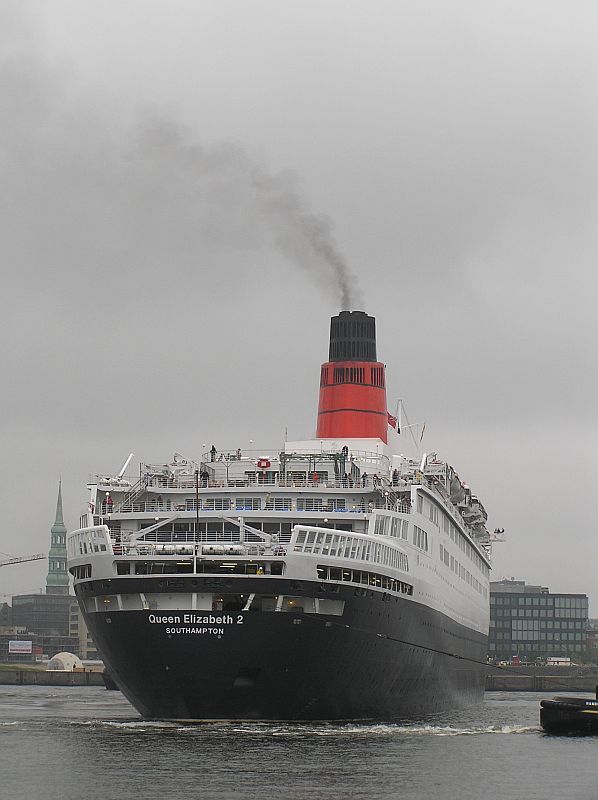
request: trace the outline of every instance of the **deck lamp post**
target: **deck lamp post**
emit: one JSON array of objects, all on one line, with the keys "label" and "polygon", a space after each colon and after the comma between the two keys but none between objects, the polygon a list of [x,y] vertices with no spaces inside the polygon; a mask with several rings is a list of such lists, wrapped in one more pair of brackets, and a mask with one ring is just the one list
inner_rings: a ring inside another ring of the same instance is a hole
[{"label": "deck lamp post", "polygon": [[195,538],[196,542],[198,541],[197,537],[199,532],[199,470],[200,469],[196,468],[194,473],[195,481],[195,499],[196,521],[196,534]]}]

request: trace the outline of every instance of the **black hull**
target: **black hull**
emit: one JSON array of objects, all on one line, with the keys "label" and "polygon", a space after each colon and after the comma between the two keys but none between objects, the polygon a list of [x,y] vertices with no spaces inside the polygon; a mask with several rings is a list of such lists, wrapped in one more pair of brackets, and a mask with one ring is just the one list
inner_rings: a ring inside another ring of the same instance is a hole
[{"label": "black hull", "polygon": [[[359,597],[351,587],[340,586],[333,596],[346,602],[343,616],[277,612],[125,611],[85,614],[88,626],[110,672],[115,676],[121,689],[143,717],[155,719],[340,720],[352,719],[383,720],[415,718],[480,701],[484,690],[485,661],[487,638],[418,603],[372,590]],[[299,590],[307,596],[323,592],[320,585],[302,582]],[[205,623],[184,623],[185,614],[209,618]],[[280,580],[271,582],[277,592],[289,591]],[[249,579],[237,591],[256,591]],[[172,617],[174,622],[150,622],[157,617]],[[261,578],[256,583],[262,592],[268,579]],[[299,593],[295,583],[292,594]]]},{"label": "black hull", "polygon": [[107,690],[116,691],[120,690],[116,683],[108,672],[105,670],[101,673],[104,685]]},{"label": "black hull", "polygon": [[598,701],[572,697],[558,697],[551,700],[541,700],[540,719],[541,726],[547,733],[559,735],[573,734],[582,735],[598,735]]}]

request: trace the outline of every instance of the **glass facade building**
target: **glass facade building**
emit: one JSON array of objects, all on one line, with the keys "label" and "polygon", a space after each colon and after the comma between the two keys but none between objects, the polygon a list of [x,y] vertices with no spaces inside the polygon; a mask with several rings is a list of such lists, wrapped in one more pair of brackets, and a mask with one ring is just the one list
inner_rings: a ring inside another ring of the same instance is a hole
[{"label": "glass facade building", "polygon": [[498,660],[508,660],[515,656],[528,661],[553,657],[569,657],[574,660],[585,652],[585,632],[588,622],[588,596],[583,594],[573,594],[551,593],[547,587],[531,586],[521,581],[510,580],[490,583],[490,608],[489,657]]},{"label": "glass facade building", "polygon": [[74,596],[39,594],[29,594],[12,597],[12,624],[24,628],[30,632],[34,632],[43,636],[69,636],[69,615],[72,607],[77,607],[77,601]]}]

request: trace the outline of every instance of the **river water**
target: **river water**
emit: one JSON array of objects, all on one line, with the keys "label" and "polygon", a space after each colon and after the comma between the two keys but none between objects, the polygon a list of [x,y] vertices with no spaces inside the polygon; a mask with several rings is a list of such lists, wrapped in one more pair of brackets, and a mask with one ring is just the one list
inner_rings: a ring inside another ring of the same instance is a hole
[{"label": "river water", "polygon": [[593,800],[598,797],[598,737],[547,737],[538,726],[539,699],[547,694],[525,693],[487,693],[483,704],[474,708],[417,722],[393,725],[227,724],[184,725],[142,721],[120,693],[99,687],[0,687],[0,799],[5,800],[67,800],[85,798],[104,800],[151,800],[195,798],[225,800],[306,800],[319,798],[366,800],[446,798],[450,800],[491,800],[498,798]]}]

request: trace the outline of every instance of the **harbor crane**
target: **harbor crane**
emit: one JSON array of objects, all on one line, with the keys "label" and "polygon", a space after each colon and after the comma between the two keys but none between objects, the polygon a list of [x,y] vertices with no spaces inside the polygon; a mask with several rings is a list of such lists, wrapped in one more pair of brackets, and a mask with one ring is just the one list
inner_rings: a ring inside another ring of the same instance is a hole
[{"label": "harbor crane", "polygon": [[43,553],[41,553],[28,556],[11,558],[4,561],[0,561],[0,567],[17,563],[28,562],[47,558],[47,555]]}]

